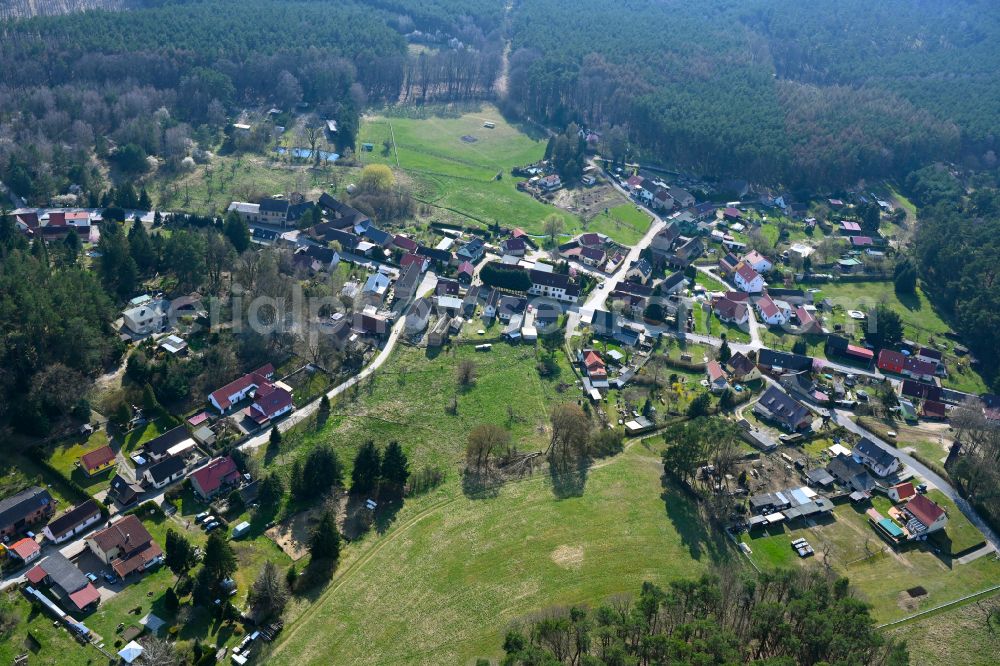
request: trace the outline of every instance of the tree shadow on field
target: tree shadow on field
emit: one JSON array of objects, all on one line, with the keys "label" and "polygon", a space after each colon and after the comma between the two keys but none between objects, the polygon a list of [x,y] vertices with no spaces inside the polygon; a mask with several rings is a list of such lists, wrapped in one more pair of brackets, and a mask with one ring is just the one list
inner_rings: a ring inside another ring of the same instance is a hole
[{"label": "tree shadow on field", "polygon": [[700,562],[705,555],[713,562],[725,561],[727,554],[726,546],[722,534],[712,529],[707,516],[700,510],[697,498],[671,478],[664,476],[661,480],[663,487],[662,497],[666,513],[692,558]]},{"label": "tree shadow on field", "polygon": [[462,477],[462,489],[465,496],[471,499],[491,499],[498,496],[504,481],[501,475],[489,470],[485,471],[477,471],[467,467],[463,470]]},{"label": "tree shadow on field", "polygon": [[549,471],[554,494],[559,499],[582,496],[585,490],[589,469],[589,458],[582,456],[574,459],[558,462],[550,459]]}]

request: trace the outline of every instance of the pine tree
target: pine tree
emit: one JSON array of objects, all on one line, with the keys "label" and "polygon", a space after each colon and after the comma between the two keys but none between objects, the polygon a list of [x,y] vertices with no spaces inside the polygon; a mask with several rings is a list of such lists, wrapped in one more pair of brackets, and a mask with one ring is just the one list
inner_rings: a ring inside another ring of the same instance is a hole
[{"label": "pine tree", "polygon": [[176,593],[172,587],[168,587],[164,596],[164,606],[169,613],[176,614],[180,606],[180,602]]},{"label": "pine tree", "polygon": [[269,439],[268,448],[274,452],[280,451],[282,440],[281,432],[277,426],[273,426],[270,432]]},{"label": "pine tree", "polygon": [[381,473],[381,454],[373,442],[369,440],[362,445],[355,458],[352,474],[351,492],[357,494],[365,494],[373,491]]},{"label": "pine tree", "polygon": [[210,535],[204,549],[203,566],[212,580],[218,582],[228,577],[237,570],[237,561],[233,550],[222,531],[213,531]]},{"label": "pine tree", "polygon": [[138,209],[142,211],[149,211],[152,207],[152,203],[147,191],[144,185],[141,189],[138,200]]},{"label": "pine tree", "polygon": [[408,460],[399,443],[393,440],[386,448],[383,458],[381,472],[382,478],[384,482],[389,488],[395,492],[401,493],[405,486],[409,476]]},{"label": "pine tree", "polygon": [[323,514],[318,525],[311,535],[310,544],[310,553],[313,561],[322,560],[338,560],[340,552],[340,535],[337,529],[335,518],[331,512],[327,511]]}]

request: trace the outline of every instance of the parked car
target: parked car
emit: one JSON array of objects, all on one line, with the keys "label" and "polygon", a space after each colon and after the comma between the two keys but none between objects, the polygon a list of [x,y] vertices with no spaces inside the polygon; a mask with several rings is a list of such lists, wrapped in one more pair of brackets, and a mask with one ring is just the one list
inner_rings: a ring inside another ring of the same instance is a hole
[{"label": "parked car", "polygon": [[102,574],[102,576],[107,583],[112,583],[116,582],[117,578],[111,573],[110,572],[106,572]]},{"label": "parked car", "polygon": [[98,582],[98,577],[94,574],[89,572],[85,574],[86,578],[92,583],[94,583]]},{"label": "parked car", "polygon": [[199,524],[205,521],[205,519],[211,516],[211,513],[208,511],[204,511],[199,513],[195,516],[195,522]]},{"label": "parked car", "polygon": [[210,515],[206,516],[201,522],[201,523],[203,527],[207,527],[208,524],[215,522],[217,522],[214,516],[210,514]]},{"label": "parked car", "polygon": [[212,521],[206,525],[205,530],[206,532],[210,532],[222,525],[219,521]]}]

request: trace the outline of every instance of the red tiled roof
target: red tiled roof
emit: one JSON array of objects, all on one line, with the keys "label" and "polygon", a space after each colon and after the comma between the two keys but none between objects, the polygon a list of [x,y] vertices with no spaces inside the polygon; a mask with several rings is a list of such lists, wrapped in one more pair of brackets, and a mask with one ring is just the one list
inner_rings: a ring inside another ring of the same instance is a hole
[{"label": "red tiled roof", "polygon": [[414,240],[408,237],[397,234],[393,239],[393,243],[397,246],[401,248],[412,252],[416,250],[418,245]]},{"label": "red tiled roof", "polygon": [[421,256],[416,254],[409,253],[400,258],[400,265],[402,268],[406,268],[413,264],[416,264],[422,267],[425,260],[425,258]]},{"label": "red tiled roof", "polygon": [[843,221],[841,224],[841,229],[845,231],[860,231],[861,229],[860,224],[856,222],[847,221]]},{"label": "red tiled roof", "polygon": [[470,261],[464,261],[458,265],[458,273],[464,273],[470,276],[474,274],[474,268]]},{"label": "red tiled roof", "polygon": [[23,538],[9,546],[9,549],[15,553],[21,560],[26,561],[41,550],[35,539]]},{"label": "red tiled roof", "polygon": [[81,456],[81,465],[88,471],[93,470],[108,464],[115,460],[115,454],[110,446],[104,446],[87,453]]},{"label": "red tiled roof", "polygon": [[239,473],[234,461],[231,457],[226,456],[214,460],[204,467],[198,470],[191,475],[192,480],[203,493],[210,494],[214,492],[224,483],[233,480]]},{"label": "red tiled roof", "polygon": [[757,300],[757,305],[765,317],[772,317],[780,313],[777,307],[770,297],[766,295]]},{"label": "red tiled roof", "polygon": [[33,213],[21,213],[16,215],[17,219],[27,226],[30,230],[39,227],[39,221],[37,213],[31,212]]},{"label": "red tiled roof", "polygon": [[713,360],[708,363],[706,367],[710,381],[714,382],[718,379],[725,379],[725,374],[721,366],[718,362]]},{"label": "red tiled roof", "polygon": [[741,218],[743,214],[737,208],[733,207],[726,207],[724,210],[724,216],[730,218]]},{"label": "red tiled roof", "polygon": [[874,358],[874,351],[855,345],[848,344],[846,348],[846,353],[859,358],[863,358],[869,361]]},{"label": "red tiled roof", "polygon": [[35,566],[27,572],[26,577],[28,581],[34,585],[37,585],[44,580],[47,574],[40,564]]},{"label": "red tiled roof", "polygon": [[906,510],[922,523],[926,526],[930,526],[942,515],[946,513],[941,507],[923,495],[917,494],[905,506]]},{"label": "red tiled roof", "polygon": [[865,246],[870,246],[874,244],[873,238],[866,236],[853,236],[851,239],[851,244],[856,247]]},{"label": "red tiled roof", "polygon": [[259,386],[265,380],[274,375],[274,369],[272,364],[268,363],[255,371],[247,374],[217,390],[212,393],[211,397],[215,398],[215,402],[224,410],[232,405],[228,397],[242,391],[253,385]]},{"label": "red tiled roof", "polygon": [[597,366],[604,367],[605,363],[598,353],[592,350],[586,354],[584,358],[584,362],[588,369]]},{"label": "red tiled roof", "polygon": [[86,586],[77,591],[70,594],[69,597],[78,609],[82,610],[91,604],[100,600],[100,593],[89,581]]},{"label": "red tiled roof", "polygon": [[932,418],[945,418],[947,411],[946,405],[942,402],[930,400],[925,400],[921,408],[922,413],[925,417]]},{"label": "red tiled roof", "polygon": [[112,567],[120,578],[124,578],[131,573],[143,568],[155,559],[164,554],[159,545],[154,542],[150,542],[145,548],[125,559],[119,558],[112,563]]},{"label": "red tiled roof", "polygon": [[742,319],[747,309],[747,304],[743,301],[735,301],[726,297],[716,299],[714,306],[716,313],[720,316],[726,319]]},{"label": "red tiled roof", "polygon": [[62,212],[50,212],[48,220],[48,226],[65,226],[65,214]]},{"label": "red tiled roof", "polygon": [[904,500],[913,496],[916,494],[915,488],[911,482],[904,482],[892,487],[896,490],[900,500]]},{"label": "red tiled roof", "polygon": [[260,413],[269,418],[292,404],[292,395],[286,390],[269,383],[265,383],[259,387],[255,395],[253,403],[254,408]]},{"label": "red tiled roof", "polygon": [[748,263],[742,261],[736,265],[735,272],[748,284],[752,283],[755,279],[759,277],[759,273]]},{"label": "red tiled roof", "polygon": [[592,233],[585,233],[579,237],[578,241],[581,245],[586,246],[601,245],[601,240],[598,234],[590,232]]}]

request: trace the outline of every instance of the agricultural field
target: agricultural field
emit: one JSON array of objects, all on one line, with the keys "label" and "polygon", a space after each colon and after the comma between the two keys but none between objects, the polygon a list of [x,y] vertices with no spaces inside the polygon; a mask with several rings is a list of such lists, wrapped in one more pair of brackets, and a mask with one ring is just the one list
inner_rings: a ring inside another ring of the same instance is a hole
[{"label": "agricultural field", "polygon": [[353,545],[329,589],[289,627],[269,657],[280,663],[469,663],[476,657],[498,657],[504,632],[510,622],[551,606],[598,602],[612,595],[633,591],[644,581],[659,583],[699,573],[714,563],[730,561],[732,549],[705,529],[690,499],[670,487],[661,499],[660,466],[655,453],[637,444],[623,454],[590,468],[582,493],[559,499],[549,475],[539,474],[504,486],[495,498],[469,499],[452,482],[429,496],[407,504],[388,534]]},{"label": "agricultural field", "polygon": [[[580,218],[516,190],[516,179],[509,174],[511,168],[540,160],[544,156],[545,140],[531,136],[503,119],[494,107],[485,104],[478,111],[448,116],[401,117],[381,115],[363,117],[358,144],[373,143],[373,151],[359,151],[356,158],[363,163],[383,163],[399,169],[411,181],[415,196],[421,201],[433,206],[435,216],[454,223],[519,227],[531,234],[542,235],[542,220],[552,213],[563,218],[565,235],[578,233],[585,228]],[[590,223],[589,230],[604,233],[621,242],[635,241],[649,225],[648,215],[640,215],[629,204],[612,208],[612,218],[602,220],[600,216]],[[482,126],[485,120],[495,122],[492,130]],[[615,224],[614,217],[624,220],[628,225]]]},{"label": "agricultural field", "polygon": [[[829,544],[832,570],[850,579],[859,596],[871,604],[877,621],[889,622],[987,588],[1000,580],[1000,561],[989,557],[983,557],[966,564],[960,564],[944,554],[935,554],[930,547],[915,544],[894,552],[872,530],[862,509],[847,504],[836,507],[832,519],[807,527],[790,528],[786,526],[741,537],[752,549],[751,559],[762,569],[795,566],[821,566],[823,546]],[[791,541],[801,537],[807,539],[816,551],[815,558],[800,559],[790,545]],[[923,587],[927,594],[912,597],[907,591],[918,586]],[[866,542],[873,555],[869,557],[865,549]]]}]

